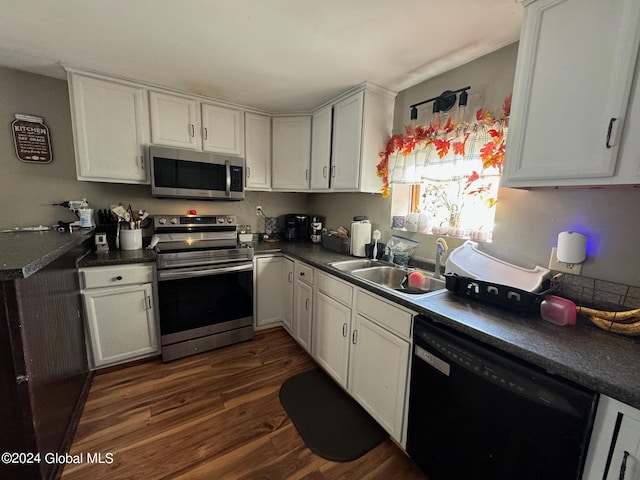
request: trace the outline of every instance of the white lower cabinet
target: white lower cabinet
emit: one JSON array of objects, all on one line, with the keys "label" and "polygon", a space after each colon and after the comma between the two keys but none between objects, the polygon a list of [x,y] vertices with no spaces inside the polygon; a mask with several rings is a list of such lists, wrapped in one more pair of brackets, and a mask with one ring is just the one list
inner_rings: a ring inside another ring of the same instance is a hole
[{"label": "white lower cabinet", "polygon": [[283,274],[284,258],[280,256],[272,257],[259,257],[255,259],[254,271],[255,293],[254,323],[257,330],[282,321],[283,309]]},{"label": "white lower cabinet", "polygon": [[123,363],[128,361],[159,354],[158,332],[156,312],[156,302],[154,292],[154,271],[151,265],[124,265],[84,268],[79,270],[81,290],[85,312],[91,368],[96,368]]},{"label": "white lower cabinet", "polygon": [[628,405],[601,394],[582,480],[640,480],[640,411]]},{"label": "white lower cabinet", "polygon": [[284,258],[283,269],[282,273],[283,277],[282,308],[282,324],[289,333],[292,333],[293,319],[294,284],[294,262],[288,258]]},{"label": "white lower cabinet", "polygon": [[313,312],[313,293],[314,269],[306,264],[296,261],[294,265],[294,312],[292,324],[292,328],[293,336],[307,351],[311,351]]},{"label": "white lower cabinet", "polygon": [[352,309],[336,301],[321,291],[318,291],[315,298],[315,305],[313,329],[313,339],[312,354],[316,360],[342,387],[347,388],[349,353],[349,337],[351,328]]},{"label": "white lower cabinet", "polygon": [[350,377],[350,385],[349,389],[354,398],[397,440],[401,442],[404,413],[405,396],[409,367],[410,343],[391,333],[377,324],[357,313],[355,318],[354,329],[356,333],[351,348]]},{"label": "white lower cabinet", "polygon": [[410,343],[412,312],[322,272],[317,272],[316,277],[316,291],[313,324],[313,343],[312,354],[318,363],[368,411],[389,433],[396,440],[401,443],[404,439],[404,421],[410,357]]}]

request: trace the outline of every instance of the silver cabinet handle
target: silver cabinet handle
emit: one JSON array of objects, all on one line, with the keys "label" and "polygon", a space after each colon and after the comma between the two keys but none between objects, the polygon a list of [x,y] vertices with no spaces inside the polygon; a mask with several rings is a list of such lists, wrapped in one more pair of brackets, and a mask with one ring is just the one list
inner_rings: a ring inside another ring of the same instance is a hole
[{"label": "silver cabinet handle", "polygon": [[309,169],[305,170],[305,179],[308,180],[309,180],[309,170],[307,170]]},{"label": "silver cabinet handle", "polygon": [[332,172],[331,174],[332,178],[335,178],[336,167],[334,164],[331,168]]},{"label": "silver cabinet handle", "polygon": [[250,168],[248,165],[246,168],[247,176],[247,178],[250,178],[251,172]]},{"label": "silver cabinet handle", "polygon": [[343,337],[346,337],[347,335],[347,323],[345,323],[343,324],[342,333]]},{"label": "silver cabinet handle", "polygon": [[293,282],[293,272],[288,272],[288,282],[291,283]]},{"label": "silver cabinet handle", "polygon": [[140,155],[139,157],[140,161],[140,168],[144,170],[145,168],[144,155]]},{"label": "silver cabinet handle", "polygon": [[352,344],[357,344],[357,330],[354,330],[352,333]]},{"label": "silver cabinet handle", "polygon": [[204,128],[204,139],[207,140],[208,138],[208,130],[205,126]]},{"label": "silver cabinet handle", "polygon": [[309,303],[310,299],[308,298],[306,298],[305,301],[305,310],[309,311]]},{"label": "silver cabinet handle", "polygon": [[323,178],[327,178],[328,168],[329,167],[325,166],[323,168]]},{"label": "silver cabinet handle", "polygon": [[195,128],[194,124],[190,124],[191,137],[195,137]]},{"label": "silver cabinet handle", "polygon": [[150,310],[152,307],[151,297],[150,296],[146,296],[143,300],[145,309]]}]

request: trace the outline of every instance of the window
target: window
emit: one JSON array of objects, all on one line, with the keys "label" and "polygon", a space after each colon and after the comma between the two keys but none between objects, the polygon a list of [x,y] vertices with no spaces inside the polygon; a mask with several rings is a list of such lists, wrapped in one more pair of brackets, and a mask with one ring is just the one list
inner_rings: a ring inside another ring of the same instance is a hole
[{"label": "window", "polygon": [[[387,150],[381,153],[382,161],[378,167],[379,171],[386,166],[389,191],[393,190],[392,205],[393,226],[398,229],[402,223],[401,218],[404,214],[404,230],[472,238],[476,240],[490,240],[493,228],[498,191],[506,144],[507,128],[507,118],[496,119],[485,109],[479,109],[473,122],[453,122],[450,117],[442,123],[436,119],[427,126],[420,125],[405,129],[405,135],[395,135],[390,139]],[[507,116],[510,101],[508,97],[503,108]]]}]

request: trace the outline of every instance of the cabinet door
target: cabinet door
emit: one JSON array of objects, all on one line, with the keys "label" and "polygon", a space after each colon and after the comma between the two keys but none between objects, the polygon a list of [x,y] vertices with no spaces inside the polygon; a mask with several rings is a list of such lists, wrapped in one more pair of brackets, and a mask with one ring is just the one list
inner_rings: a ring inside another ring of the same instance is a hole
[{"label": "cabinet door", "polygon": [[283,296],[283,273],[284,259],[281,257],[273,257],[269,258],[256,258],[255,278],[256,290],[255,297],[256,301],[255,316],[255,324],[257,328],[263,327],[272,324],[281,322],[283,314],[283,304],[282,300]]},{"label": "cabinet door", "polygon": [[70,72],[69,79],[72,120],[78,180],[124,183],[149,184],[149,177],[145,160],[145,147],[148,142],[147,92],[144,88],[133,85]]},{"label": "cabinet door", "polygon": [[359,187],[362,136],[364,92],[359,92],[334,105],[333,132],[333,139],[331,161],[331,186],[333,190],[357,191]]},{"label": "cabinet door", "polygon": [[351,327],[351,309],[336,301],[321,292],[316,292],[312,342],[313,340],[312,355],[321,366],[342,386],[346,388],[347,384],[349,353],[349,338]]},{"label": "cabinet door", "polygon": [[98,367],[120,363],[133,359],[158,353],[158,340],[154,310],[154,304],[151,284],[121,287],[86,290],[82,294],[85,307],[87,323],[92,353],[94,367]]},{"label": "cabinet door", "polygon": [[503,186],[571,186],[615,183],[616,166],[631,85],[638,52],[640,4],[637,0],[618,0],[604,4],[599,0],[539,0],[526,5],[513,94]]},{"label": "cabinet door", "polygon": [[399,442],[401,441],[405,400],[405,394],[407,382],[410,350],[410,344],[360,315],[356,315],[354,332],[352,333],[351,360],[349,387],[350,392],[359,403]]},{"label": "cabinet door", "polygon": [[583,480],[613,480],[623,479],[627,480],[640,479],[640,411],[630,406],[601,394],[595,419],[583,476]]},{"label": "cabinet door", "polygon": [[307,351],[311,351],[312,331],[313,307],[313,287],[299,280],[295,282],[294,291],[294,299],[295,309],[293,323],[293,327],[294,337]]},{"label": "cabinet door", "polygon": [[198,109],[198,102],[192,98],[151,91],[149,92],[151,123],[151,140],[153,144],[195,149],[200,149],[200,121]]},{"label": "cabinet door", "polygon": [[202,104],[202,131],[203,145],[202,147],[204,151],[241,156],[244,154],[244,112],[234,109],[203,103]]},{"label": "cabinet door", "polygon": [[283,258],[283,280],[282,307],[282,322],[285,328],[291,333],[293,332],[292,328],[293,324],[294,292],[294,263],[291,259]]},{"label": "cabinet door", "polygon": [[312,190],[327,190],[329,186],[331,151],[332,119],[332,106],[328,106],[312,114],[312,138],[311,161],[311,173],[310,186]]},{"label": "cabinet door", "polygon": [[276,190],[297,191],[307,191],[309,187],[311,136],[311,116],[296,116],[294,117],[273,117],[272,122],[272,135],[273,139],[272,148],[272,188]]},{"label": "cabinet door", "polygon": [[267,116],[251,113],[245,113],[245,146],[246,180],[245,184],[247,190],[270,190],[271,186],[271,118]]}]

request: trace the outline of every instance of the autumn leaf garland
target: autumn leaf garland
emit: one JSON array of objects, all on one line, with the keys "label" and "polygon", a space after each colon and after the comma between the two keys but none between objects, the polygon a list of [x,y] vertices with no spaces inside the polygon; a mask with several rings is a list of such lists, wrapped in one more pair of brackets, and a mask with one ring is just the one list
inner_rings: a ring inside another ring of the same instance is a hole
[{"label": "autumn leaf garland", "polygon": [[[403,157],[414,151],[420,144],[425,148],[433,144],[439,158],[443,158],[452,150],[455,155],[464,156],[466,144],[471,132],[466,132],[462,140],[454,141],[447,139],[447,134],[461,127],[469,127],[475,125],[492,126],[499,122],[504,121],[509,117],[511,104],[511,94],[503,102],[504,118],[494,118],[486,108],[480,109],[475,113],[476,120],[475,124],[453,122],[450,115],[444,125],[432,121],[428,126],[420,125],[413,127],[405,126],[405,133],[392,135],[388,141],[385,150],[379,153],[381,160],[377,166],[377,174],[383,181],[382,196],[386,198],[390,195],[389,176],[389,156],[396,152],[402,153]],[[490,139],[480,148],[480,156],[484,169],[495,168],[501,173],[504,162],[506,143],[502,129],[490,128],[488,132]],[[467,181],[465,190],[470,194],[479,193],[471,188],[474,182],[480,179],[480,175],[474,171]]]}]

